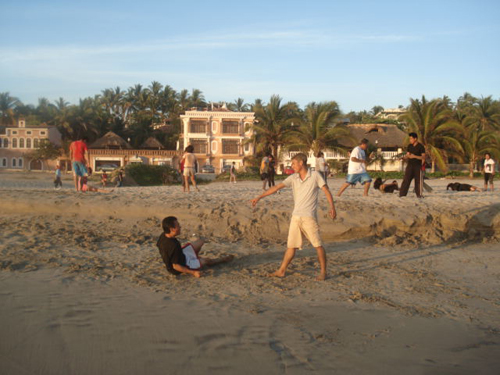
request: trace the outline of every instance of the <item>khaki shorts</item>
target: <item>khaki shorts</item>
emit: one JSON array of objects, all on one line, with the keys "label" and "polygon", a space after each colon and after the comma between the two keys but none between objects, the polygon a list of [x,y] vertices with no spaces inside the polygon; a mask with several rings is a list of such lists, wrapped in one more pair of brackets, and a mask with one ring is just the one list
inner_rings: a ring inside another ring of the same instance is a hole
[{"label": "khaki shorts", "polygon": [[312,217],[306,217],[292,216],[290,224],[288,237],[287,244],[287,248],[302,248],[303,241],[304,235],[309,241],[313,247],[317,247],[322,246],[322,243],[319,232],[319,226],[316,219]]},{"label": "khaki shorts", "polygon": [[184,167],[183,174],[183,176],[189,177],[191,176],[195,176],[195,171],[194,167]]}]

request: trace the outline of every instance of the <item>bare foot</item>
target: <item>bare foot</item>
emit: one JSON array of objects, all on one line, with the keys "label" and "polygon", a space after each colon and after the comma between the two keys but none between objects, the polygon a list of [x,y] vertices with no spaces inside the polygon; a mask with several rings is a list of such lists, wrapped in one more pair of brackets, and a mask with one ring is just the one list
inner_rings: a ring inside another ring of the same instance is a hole
[{"label": "bare foot", "polygon": [[316,277],[317,282],[318,281],[322,281],[326,280],[327,276],[327,275],[322,273]]},{"label": "bare foot", "polygon": [[285,277],[285,272],[283,272],[279,270],[276,271],[267,275],[270,277],[276,277],[281,278]]}]

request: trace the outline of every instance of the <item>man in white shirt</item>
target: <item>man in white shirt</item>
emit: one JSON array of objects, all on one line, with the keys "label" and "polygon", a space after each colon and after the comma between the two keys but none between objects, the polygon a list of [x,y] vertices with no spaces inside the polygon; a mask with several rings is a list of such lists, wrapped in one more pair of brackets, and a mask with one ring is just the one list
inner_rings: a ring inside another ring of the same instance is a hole
[{"label": "man in white shirt", "polygon": [[318,172],[310,171],[307,167],[307,155],[300,153],[292,157],[292,167],[295,173],[290,176],[281,183],[269,189],[250,202],[254,208],[259,200],[274,193],[286,187],[292,187],[294,200],[294,209],[292,214],[287,243],[287,248],[281,265],[278,270],[270,275],[276,277],[284,277],[288,266],[293,259],[298,248],[302,248],[303,239],[304,235],[316,249],[321,270],[317,280],[325,280],[327,275],[326,266],[326,256],[319,233],[319,229],[317,217],[318,193],[320,189],[324,192],[330,206],[329,215],[334,220],[336,216],[336,212],[332,196],[324,180]]},{"label": "man in white shirt", "polygon": [[494,191],[493,178],[494,178],[495,170],[495,162],[491,157],[490,153],[486,153],[485,156],[484,164],[483,168],[484,178],[484,191],[488,191],[488,183],[490,184],[491,190],[492,191]]},{"label": "man in white shirt", "polygon": [[326,184],[327,182],[327,165],[324,157],[324,153],[320,151],[317,155],[316,160],[316,171],[317,171],[321,174],[325,181]]},{"label": "man in white shirt", "polygon": [[368,193],[370,186],[372,180],[366,171],[366,164],[367,160],[365,151],[367,150],[369,141],[366,139],[362,139],[359,146],[355,147],[351,153],[349,161],[348,170],[346,181],[342,186],[337,195],[339,198],[348,186],[354,185],[358,182],[364,186],[364,196],[368,196]]}]

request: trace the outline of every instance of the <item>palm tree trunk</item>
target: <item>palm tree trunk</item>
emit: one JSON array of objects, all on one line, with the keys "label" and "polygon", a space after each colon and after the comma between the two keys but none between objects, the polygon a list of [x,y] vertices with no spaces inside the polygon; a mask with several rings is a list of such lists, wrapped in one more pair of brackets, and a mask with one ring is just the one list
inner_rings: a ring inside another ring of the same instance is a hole
[{"label": "palm tree trunk", "polygon": [[474,161],[470,161],[469,164],[469,177],[472,178],[473,178],[474,174],[474,167],[475,163]]},{"label": "palm tree trunk", "polygon": [[435,164],[436,166],[435,160],[432,160],[431,163],[431,173],[435,173]]}]

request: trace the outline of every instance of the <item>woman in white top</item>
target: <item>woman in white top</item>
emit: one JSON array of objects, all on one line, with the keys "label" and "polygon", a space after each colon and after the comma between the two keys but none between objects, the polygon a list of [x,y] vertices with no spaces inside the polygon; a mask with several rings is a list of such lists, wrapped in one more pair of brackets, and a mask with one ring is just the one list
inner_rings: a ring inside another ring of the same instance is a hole
[{"label": "woman in white top", "polygon": [[490,184],[491,190],[492,192],[494,189],[493,180],[495,172],[495,162],[491,157],[490,153],[486,153],[485,156],[484,164],[483,168],[484,180],[484,190],[487,191],[488,189],[488,183]]}]

